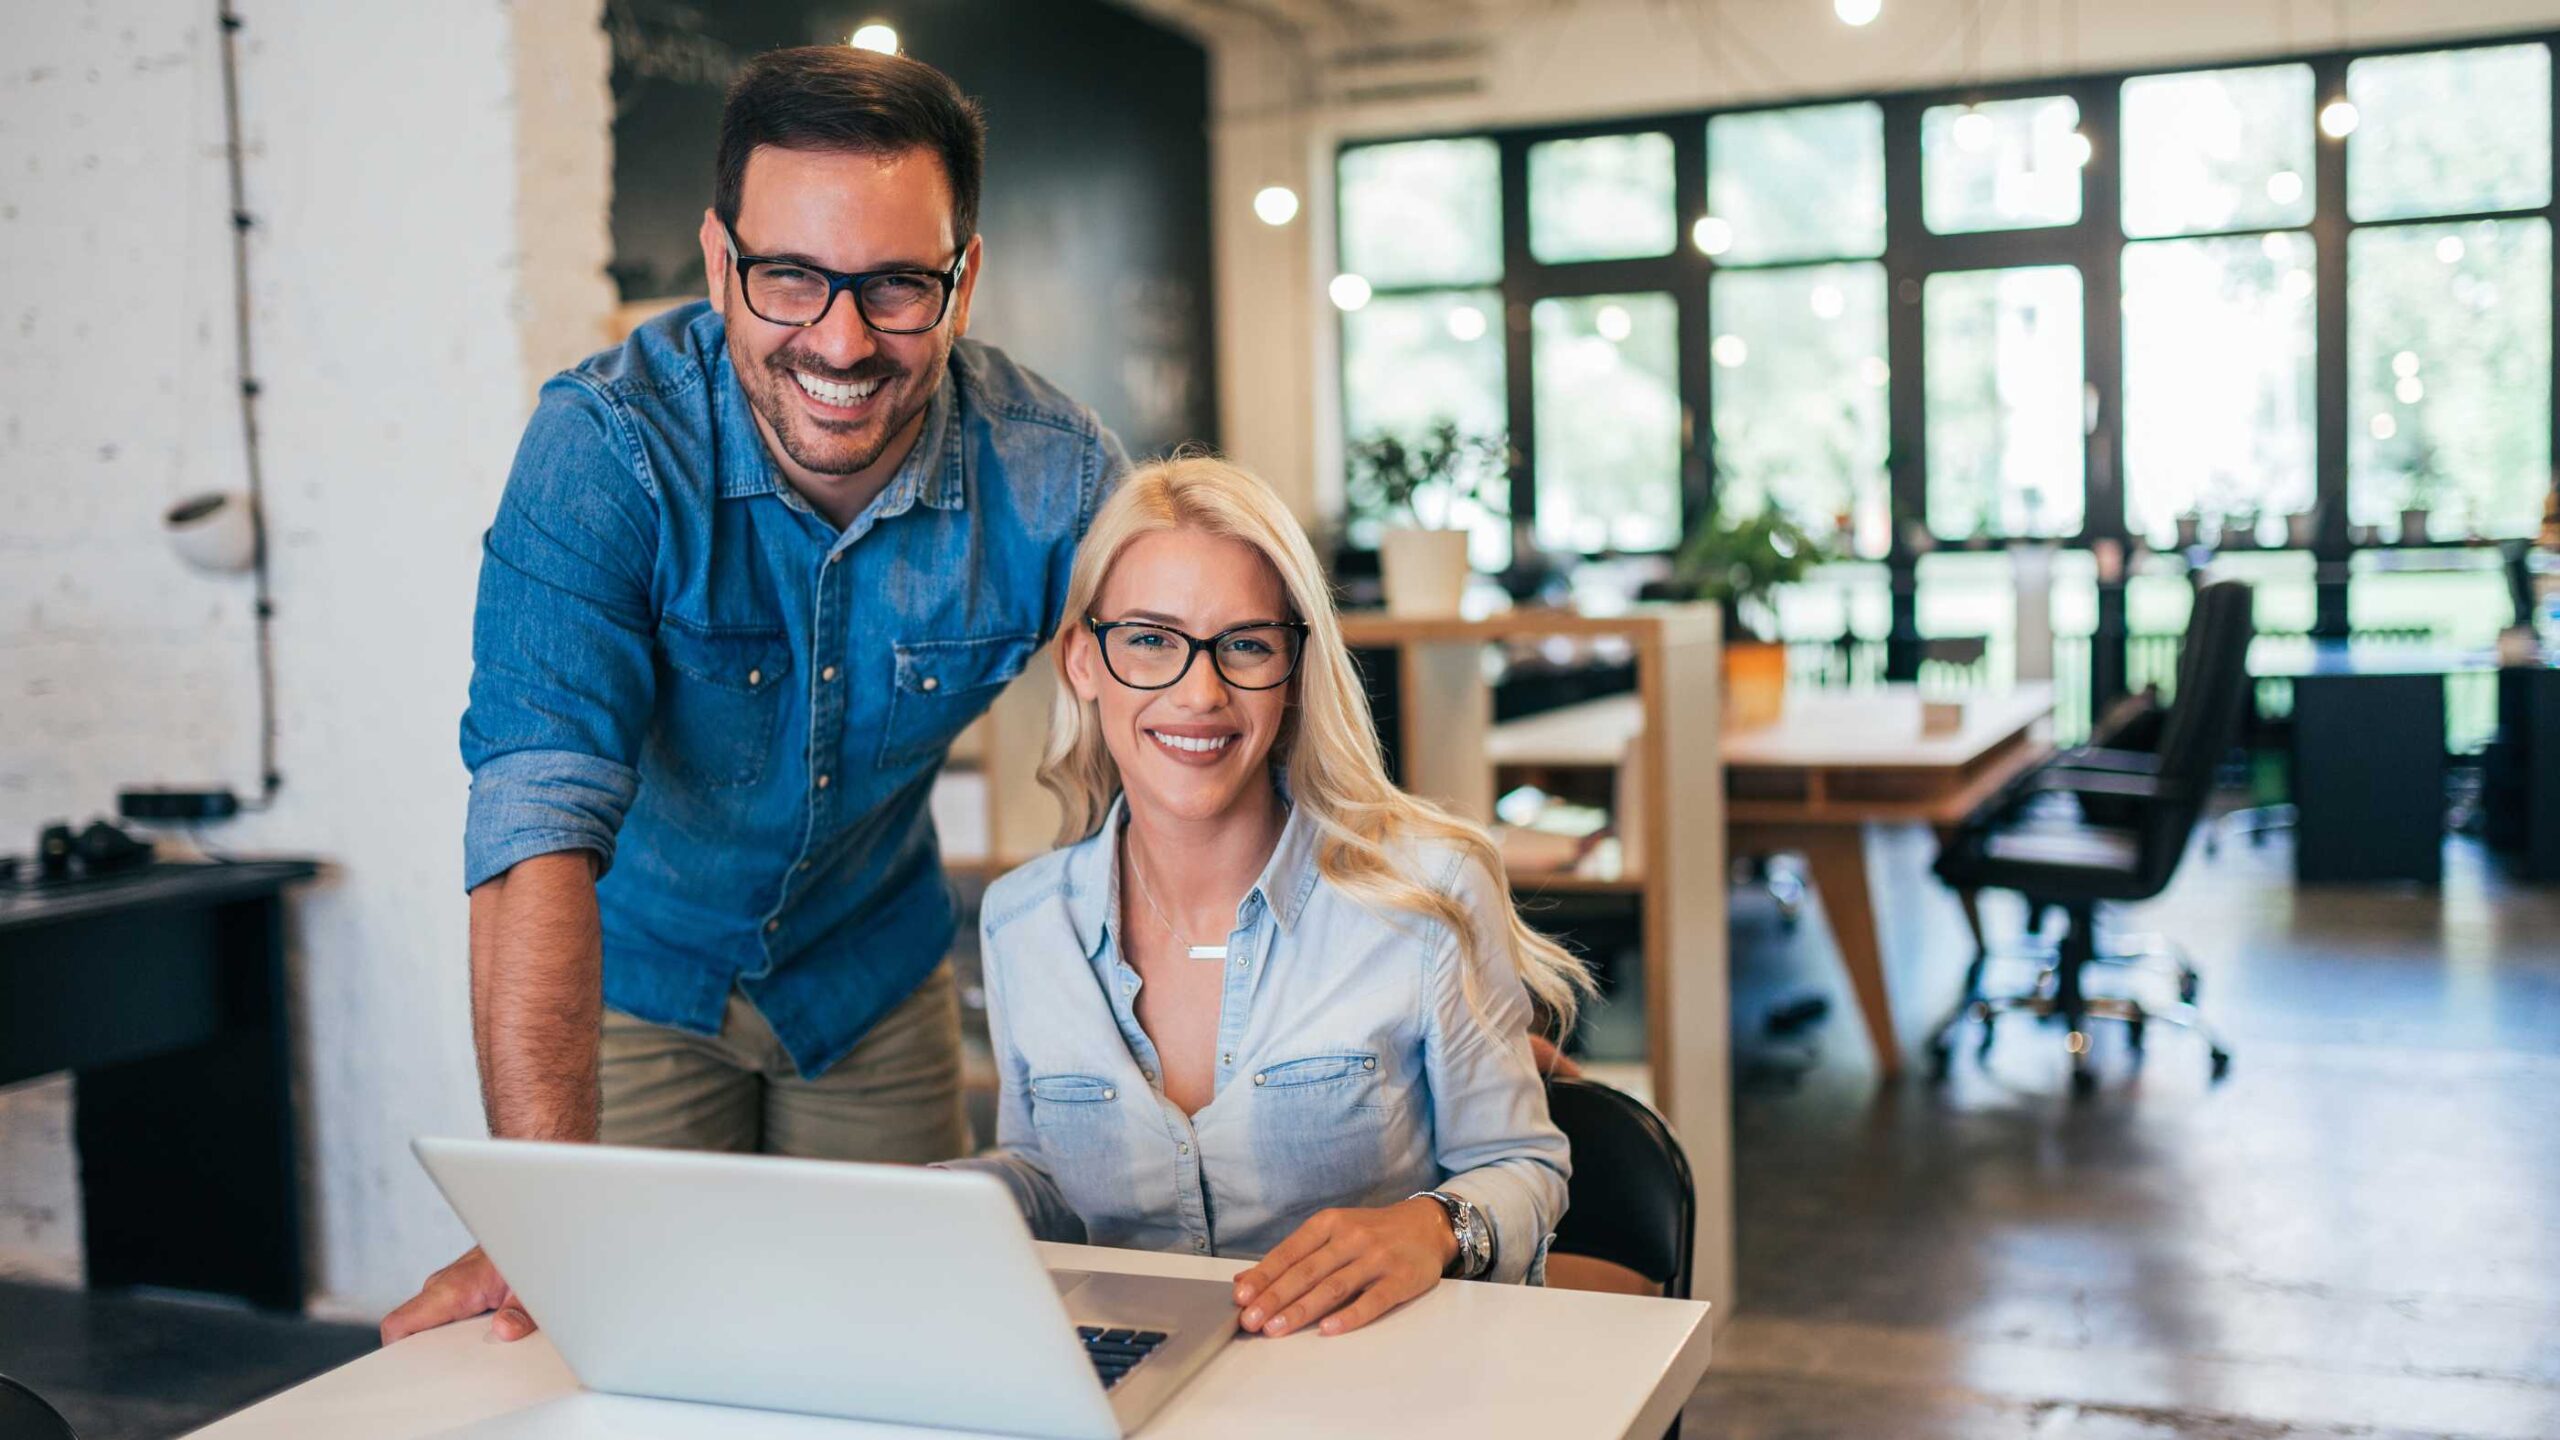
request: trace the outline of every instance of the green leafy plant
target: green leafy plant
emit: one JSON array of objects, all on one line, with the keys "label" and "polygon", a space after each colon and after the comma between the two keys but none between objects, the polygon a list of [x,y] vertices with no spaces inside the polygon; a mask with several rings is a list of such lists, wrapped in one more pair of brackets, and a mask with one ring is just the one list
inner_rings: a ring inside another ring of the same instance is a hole
[{"label": "green leafy plant", "polygon": [[1507,516],[1511,450],[1504,435],[1469,435],[1453,422],[1442,420],[1415,437],[1380,429],[1351,442],[1346,453],[1346,497],[1351,515],[1385,524],[1404,522],[1426,530],[1451,528],[1459,505],[1469,502],[1493,516]]},{"label": "green leafy plant", "polygon": [[1683,546],[1674,563],[1673,588],[1694,599],[1714,601],[1722,605],[1729,633],[1765,640],[1775,634],[1774,596],[1780,587],[1797,581],[1829,556],[1825,542],[1799,525],[1779,507],[1769,505],[1751,516],[1735,518],[1716,511],[1706,516]]}]

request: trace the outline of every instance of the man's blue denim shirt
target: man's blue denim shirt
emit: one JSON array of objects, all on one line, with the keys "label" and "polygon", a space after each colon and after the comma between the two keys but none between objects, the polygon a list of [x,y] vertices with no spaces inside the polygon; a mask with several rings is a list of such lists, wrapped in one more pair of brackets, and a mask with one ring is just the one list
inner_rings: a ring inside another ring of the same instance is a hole
[{"label": "man's blue denim shirt", "polygon": [[465,848],[467,889],[537,854],[585,849],[600,859],[604,1002],[649,1023],[715,1034],[733,985],[759,1008],[803,1075],[823,1073],[942,961],[955,925],[927,801],[950,740],[1015,677],[1058,624],[1075,548],[1126,457],[1093,413],[989,346],[960,341],[913,452],[889,484],[840,534],[780,480],[731,368],[721,316],[700,302],[666,313],[544,386],[484,548],[462,754],[473,775]]}]

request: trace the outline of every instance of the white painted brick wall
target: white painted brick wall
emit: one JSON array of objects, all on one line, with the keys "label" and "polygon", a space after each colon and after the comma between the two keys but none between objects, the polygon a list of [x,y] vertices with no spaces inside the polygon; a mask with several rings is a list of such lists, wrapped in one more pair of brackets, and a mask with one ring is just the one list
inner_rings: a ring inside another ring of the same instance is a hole
[{"label": "white painted brick wall", "polygon": [[[316,1281],[327,1308],[378,1310],[464,1241],[405,1149],[411,1135],[479,1128],[468,1028],[459,839],[466,780],[455,754],[478,545],[538,379],[600,344],[607,286],[608,58],[592,0],[448,0],[413,6],[243,0],[242,91],[255,236],[252,328],[261,372],[284,790],[274,810],[207,835],[239,850],[317,854],[332,868],[294,907],[293,933]],[[157,534],[157,513],[175,495],[239,484],[218,61],[211,0],[93,0],[11,8],[0,19],[0,523],[0,848],[22,849],[41,820],[105,811],[121,784],[221,780],[248,791],[256,779],[253,655],[245,584],[185,571]],[[77,1239],[59,1081],[0,1097],[0,1267],[60,1274],[76,1259]]]}]

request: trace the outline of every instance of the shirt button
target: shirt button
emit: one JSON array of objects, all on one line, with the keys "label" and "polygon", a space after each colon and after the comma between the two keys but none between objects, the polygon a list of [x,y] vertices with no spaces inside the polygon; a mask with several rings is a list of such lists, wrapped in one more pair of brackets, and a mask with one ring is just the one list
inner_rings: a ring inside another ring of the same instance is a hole
[{"label": "shirt button", "polygon": [[1195,1252],[1205,1252],[1209,1246],[1205,1238],[1195,1237],[1192,1242],[1192,1247]]},{"label": "shirt button", "polygon": [[1116,1090],[1111,1088],[1106,1088],[1102,1093],[1102,1098],[1106,1100],[1111,1100],[1116,1098]]},{"label": "shirt button", "polygon": [[1263,1086],[1266,1082],[1267,1076],[1263,1073],[1256,1073],[1252,1078],[1253,1084],[1257,1086]]},{"label": "shirt button", "polygon": [[747,678],[748,684],[752,687],[760,685],[762,678],[761,669],[751,669]]},{"label": "shirt button", "polygon": [[1186,1142],[1178,1143],[1178,1154],[1185,1156],[1189,1156],[1191,1148]]},{"label": "shirt button", "polygon": [[832,682],[837,674],[836,667],[831,665],[824,668],[821,673],[821,680]]},{"label": "shirt button", "polygon": [[822,790],[829,788],[831,784],[831,774],[820,774],[816,780],[816,787]]},{"label": "shirt button", "polygon": [[1151,1070],[1142,1070],[1142,1077],[1148,1082],[1153,1083],[1157,1078],[1155,1073]]},{"label": "shirt button", "polygon": [[1363,1060],[1363,1069],[1367,1071],[1374,1071],[1377,1067],[1377,1061],[1373,1058]]},{"label": "shirt button", "polygon": [[1220,1056],[1220,1063],[1223,1065],[1231,1065],[1233,1062],[1232,1052],[1224,1053]]},{"label": "shirt button", "polygon": [[779,919],[769,919],[764,926],[765,932],[769,934],[778,932],[780,925]]},{"label": "shirt button", "polygon": [[926,693],[932,693],[938,690],[939,686],[938,677],[928,675],[922,678],[919,684],[920,690]]},{"label": "shirt button", "polygon": [[845,552],[841,550],[836,550],[829,555],[827,563],[832,565],[841,560]]},{"label": "shirt button", "polygon": [[805,860],[798,862],[797,869],[804,872],[812,869],[812,862]]}]

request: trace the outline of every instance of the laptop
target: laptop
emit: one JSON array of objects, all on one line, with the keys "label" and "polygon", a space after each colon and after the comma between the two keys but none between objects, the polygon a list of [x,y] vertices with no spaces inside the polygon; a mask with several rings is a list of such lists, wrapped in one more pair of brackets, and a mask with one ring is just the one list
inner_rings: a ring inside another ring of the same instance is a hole
[{"label": "laptop", "polygon": [[1237,1334],[1237,1311],[1227,1282],[1045,1269],[1008,1190],[993,1177],[963,1171],[589,1145],[421,1137],[413,1148],[450,1203],[508,1279],[582,1385],[592,1392],[1073,1440],[1114,1440],[1135,1430]]}]

